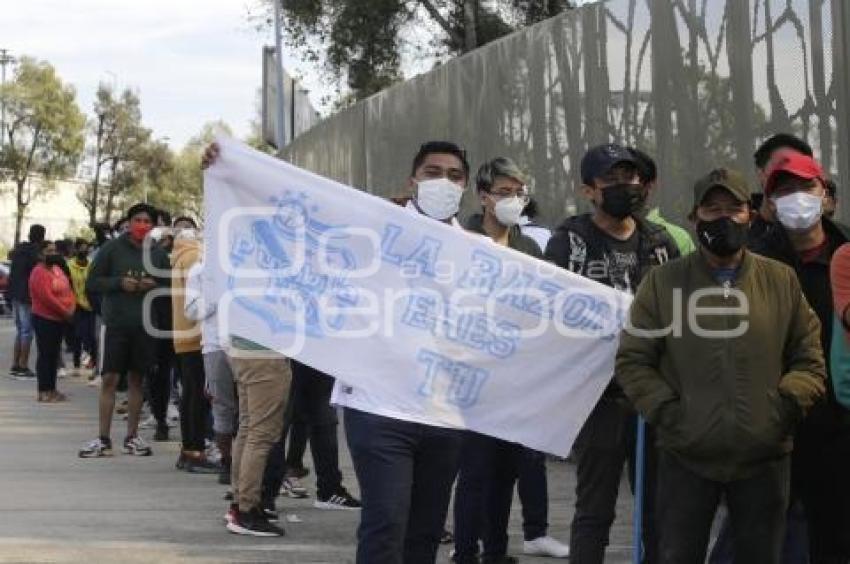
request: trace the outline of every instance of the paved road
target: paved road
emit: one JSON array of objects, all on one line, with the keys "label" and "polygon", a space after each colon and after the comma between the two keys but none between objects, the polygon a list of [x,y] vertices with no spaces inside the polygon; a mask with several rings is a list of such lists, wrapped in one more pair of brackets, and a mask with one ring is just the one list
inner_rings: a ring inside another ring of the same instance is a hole
[{"label": "paved road", "polygon": [[[278,499],[279,508],[301,520],[296,523],[286,523],[287,535],[284,539],[256,539],[231,535],[223,528],[224,490],[211,476],[185,474],[174,469],[179,443],[154,443],[154,457],[132,458],[118,454],[112,459],[79,460],[76,450],[95,434],[96,392],[77,378],[60,379],[59,388],[70,396],[69,403],[49,405],[37,404],[35,384],[15,381],[6,377],[14,331],[7,318],[0,322],[0,484],[0,562],[125,562],[245,562],[334,563],[353,562],[357,513],[315,510],[311,500]],[[574,498],[574,470],[567,464],[549,463],[551,535],[566,542]],[[631,496],[624,482],[607,562],[620,563],[629,562]],[[521,554],[521,527],[517,501],[510,527],[512,554]],[[357,486],[348,454],[341,437],[342,468],[347,486],[356,494]],[[122,440],[124,422],[116,415],[112,441]],[[546,563],[549,559],[523,558],[524,563]],[[448,562],[448,550],[442,549],[438,562]]]}]

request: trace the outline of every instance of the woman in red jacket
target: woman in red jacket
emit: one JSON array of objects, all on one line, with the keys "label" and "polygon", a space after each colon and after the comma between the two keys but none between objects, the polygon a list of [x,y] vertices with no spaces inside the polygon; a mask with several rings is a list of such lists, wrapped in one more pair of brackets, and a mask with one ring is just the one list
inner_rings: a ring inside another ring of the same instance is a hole
[{"label": "woman in red jacket", "polygon": [[61,351],[61,345],[66,325],[72,318],[75,307],[75,298],[69,280],[60,267],[62,259],[53,243],[47,242],[40,258],[29,279],[29,286],[32,302],[32,316],[38,351],[36,369],[38,385],[38,401],[52,403],[65,401],[67,397],[56,390],[57,369]]}]

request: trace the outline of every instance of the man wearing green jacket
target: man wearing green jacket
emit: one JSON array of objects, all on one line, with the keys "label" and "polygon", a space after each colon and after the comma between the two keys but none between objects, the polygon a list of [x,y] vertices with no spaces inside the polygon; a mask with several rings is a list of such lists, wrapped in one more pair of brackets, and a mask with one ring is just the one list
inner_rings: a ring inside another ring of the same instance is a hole
[{"label": "man wearing green jacket", "polygon": [[746,180],[737,172],[718,168],[696,183],[692,216],[700,246],[696,253],[653,269],[640,285],[630,312],[630,323],[622,336],[616,366],[617,380],[638,411],[656,428],[659,449],[658,484],[659,556],[662,563],[704,562],[712,521],[721,497],[725,497],[731,517],[736,562],[779,563],[788,500],[792,431],[813,404],[824,395],[825,368],[818,320],[805,299],[793,271],[781,263],[749,253],[744,247],[752,214]]},{"label": "man wearing green jacket", "polygon": [[147,443],[138,436],[138,424],[143,401],[143,378],[154,362],[154,341],[145,324],[152,319],[145,296],[156,287],[169,284],[161,274],[170,268],[167,257],[161,249],[154,245],[144,245],[145,240],[157,219],[157,212],[153,207],[141,203],[130,207],[127,216],[129,231],[102,247],[93,263],[87,280],[86,289],[102,296],[102,313],[105,330],[101,355],[103,377],[99,405],[99,435],[78,452],[81,458],[94,458],[113,455],[110,431],[118,379],[122,373],[127,373],[129,390],[127,434],[122,449],[125,454],[147,457],[153,453]]}]

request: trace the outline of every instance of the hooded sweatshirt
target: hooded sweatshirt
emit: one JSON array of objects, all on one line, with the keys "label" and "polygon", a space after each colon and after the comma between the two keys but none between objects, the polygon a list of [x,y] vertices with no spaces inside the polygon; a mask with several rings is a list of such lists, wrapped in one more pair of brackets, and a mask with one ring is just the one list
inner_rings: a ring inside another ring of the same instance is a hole
[{"label": "hooded sweatshirt", "polygon": [[179,238],[175,241],[171,257],[172,271],[172,318],[174,334],[174,347],[177,354],[201,351],[201,333],[199,323],[186,317],[185,311],[186,295],[186,282],[190,268],[201,259],[201,243],[196,240]]}]

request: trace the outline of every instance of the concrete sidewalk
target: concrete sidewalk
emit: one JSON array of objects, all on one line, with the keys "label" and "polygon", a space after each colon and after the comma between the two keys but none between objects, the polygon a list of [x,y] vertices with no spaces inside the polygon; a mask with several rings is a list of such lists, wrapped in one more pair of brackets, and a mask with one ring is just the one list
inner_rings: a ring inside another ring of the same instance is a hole
[{"label": "concrete sidewalk", "polygon": [[[311,499],[278,498],[278,508],[287,516],[295,515],[301,522],[283,522],[288,534],[284,539],[254,539],[228,534],[223,525],[225,487],[218,485],[214,476],[188,474],[174,469],[179,443],[153,443],[154,457],[134,458],[117,453],[113,458],[85,460],[77,457],[77,450],[96,435],[97,390],[86,386],[83,378],[60,379],[58,388],[70,396],[65,404],[37,404],[35,383],[14,381],[7,376],[14,332],[9,319],[0,319],[0,421],[0,474],[3,486],[0,490],[0,562],[157,562],[247,562],[334,563],[353,562],[358,512],[314,510]],[[561,463],[549,463],[550,535],[567,542],[574,501],[574,467]],[[631,496],[624,481],[607,562],[629,563],[631,531]],[[520,556],[523,545],[518,500],[511,519],[511,554]],[[345,484],[356,496],[358,489],[344,439],[341,435],[342,470]],[[119,446],[126,426],[121,416],[114,417],[113,442]],[[542,563],[554,560],[523,557],[523,563]],[[442,548],[438,562],[448,562],[448,548]],[[314,494],[312,475],[305,481]],[[150,440],[152,429],[141,433]],[[305,464],[313,466],[308,454]]]}]

